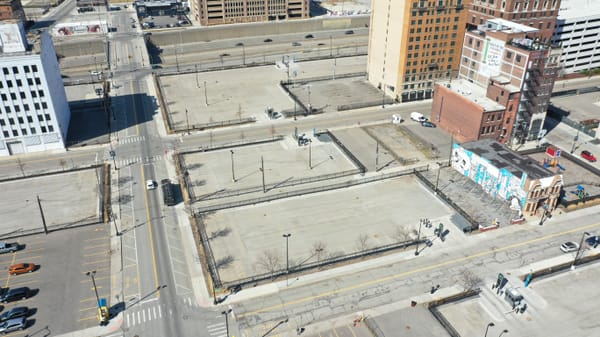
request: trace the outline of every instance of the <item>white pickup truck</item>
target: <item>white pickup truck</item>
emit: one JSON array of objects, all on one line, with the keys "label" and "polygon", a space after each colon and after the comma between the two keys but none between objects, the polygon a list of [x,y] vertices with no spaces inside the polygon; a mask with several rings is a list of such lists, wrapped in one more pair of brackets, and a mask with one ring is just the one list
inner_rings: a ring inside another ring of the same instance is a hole
[{"label": "white pickup truck", "polygon": [[0,253],[16,252],[19,248],[19,244],[17,243],[9,243],[5,241],[1,242],[0,243]]}]

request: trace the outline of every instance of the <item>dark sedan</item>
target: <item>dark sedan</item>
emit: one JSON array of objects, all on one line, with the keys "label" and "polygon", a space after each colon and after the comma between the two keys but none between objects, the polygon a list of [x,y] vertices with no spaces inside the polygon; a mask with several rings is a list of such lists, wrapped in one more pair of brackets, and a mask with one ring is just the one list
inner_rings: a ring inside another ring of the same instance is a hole
[{"label": "dark sedan", "polygon": [[5,312],[0,316],[0,322],[3,322],[11,319],[28,316],[30,311],[29,308],[25,307],[15,307]]},{"label": "dark sedan", "polygon": [[593,248],[597,248],[600,243],[600,236],[594,236],[590,237],[585,240],[588,245]]}]

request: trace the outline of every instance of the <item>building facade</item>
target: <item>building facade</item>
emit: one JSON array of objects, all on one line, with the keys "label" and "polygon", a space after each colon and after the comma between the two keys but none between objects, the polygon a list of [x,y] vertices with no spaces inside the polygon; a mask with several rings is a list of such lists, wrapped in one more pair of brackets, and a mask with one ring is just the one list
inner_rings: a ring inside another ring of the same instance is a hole
[{"label": "building facade", "polygon": [[190,2],[192,14],[195,20],[204,26],[213,25],[237,23],[258,22],[299,19],[305,19],[310,17],[310,4],[309,0],[245,0],[241,1],[237,0],[196,0]]},{"label": "building facade", "polygon": [[371,5],[371,19],[368,52],[367,74],[369,82],[397,100],[404,102],[431,98],[435,81],[455,77],[460,63],[459,57],[466,24],[466,7],[470,0],[372,0]]},{"label": "building facade", "polygon": [[557,206],[563,186],[563,178],[560,173],[551,171],[530,158],[519,154],[492,140],[484,140],[460,144],[453,144],[453,149],[451,157],[451,166],[460,173],[481,186],[486,193],[495,198],[500,198],[511,202],[511,208],[520,210],[523,215],[530,216],[537,215],[543,217],[553,211]]},{"label": "building facade", "polygon": [[26,21],[26,15],[20,0],[0,0],[0,21],[13,19],[17,20]]},{"label": "building facade", "polygon": [[553,37],[553,43],[562,46],[562,52],[563,69],[565,73],[571,73],[600,68],[600,3],[592,0],[562,0],[562,3]]},{"label": "building facade", "polygon": [[553,35],[557,17],[561,6],[561,0],[472,0],[472,6],[470,6],[467,21],[469,29],[473,29],[490,19],[497,18],[503,19],[522,24],[536,29],[536,31],[529,31],[527,37],[542,43],[550,43]]},{"label": "building facade", "polygon": [[0,94],[2,101],[0,108],[0,155],[9,155],[57,149],[64,149],[70,120],[70,112],[55,50],[50,36],[46,32],[30,37],[30,42],[25,34],[22,22],[2,22],[0,26]]},{"label": "building facade", "polygon": [[[437,83],[431,115],[434,122],[438,120],[439,126],[453,133],[461,141],[470,141],[487,138],[491,138],[503,143],[509,142],[518,143],[541,138],[545,133],[543,127],[552,89],[560,67],[560,49],[554,49],[526,37],[537,29],[501,19],[492,19],[465,34],[460,66],[457,80]],[[458,106],[467,103],[474,108],[470,114],[463,113]],[[471,129],[466,132],[467,125]],[[466,119],[472,120],[467,124]]]}]

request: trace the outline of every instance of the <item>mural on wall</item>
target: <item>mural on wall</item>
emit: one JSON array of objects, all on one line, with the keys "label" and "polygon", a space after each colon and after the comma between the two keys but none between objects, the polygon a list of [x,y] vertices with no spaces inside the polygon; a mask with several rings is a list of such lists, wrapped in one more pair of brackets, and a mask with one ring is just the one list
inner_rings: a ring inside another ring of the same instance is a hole
[{"label": "mural on wall", "polygon": [[506,200],[510,200],[516,198],[518,203],[522,207],[525,205],[526,195],[522,188],[527,176],[524,172],[521,178],[517,177],[511,172],[505,168],[499,169],[491,164],[487,159],[479,156],[470,151],[465,149],[458,144],[453,144],[452,163],[453,168],[479,185],[483,188],[485,192],[494,197],[499,197]]}]

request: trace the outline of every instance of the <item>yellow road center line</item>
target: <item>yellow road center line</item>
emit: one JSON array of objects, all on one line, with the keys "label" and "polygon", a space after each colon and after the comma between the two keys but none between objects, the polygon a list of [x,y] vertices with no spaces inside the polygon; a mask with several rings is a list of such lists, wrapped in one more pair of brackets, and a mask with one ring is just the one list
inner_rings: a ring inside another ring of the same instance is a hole
[{"label": "yellow road center line", "polygon": [[[152,258],[152,262],[154,271],[155,284],[157,291],[157,298],[160,299],[160,292],[157,272],[154,246],[152,230],[152,225],[149,206],[148,201],[148,191],[144,189],[144,197],[146,208],[146,212],[150,244]],[[142,179],[145,183],[144,165],[140,166]]]},{"label": "yellow road center line", "polygon": [[600,225],[599,223],[598,223],[575,228],[564,231],[551,234],[526,241],[509,245],[504,247],[487,250],[471,255],[430,265],[423,267],[365,282],[350,286],[334,290],[328,291],[318,294],[290,301],[249,312],[238,314],[237,317],[241,318],[257,314],[276,310],[279,311],[286,306],[298,304],[325,297],[336,295],[354,290],[389,281],[421,272],[428,271],[453,264],[467,261],[484,256],[493,254],[511,249],[516,248],[549,239],[562,236],[566,234],[578,232],[580,233],[586,230]]}]

